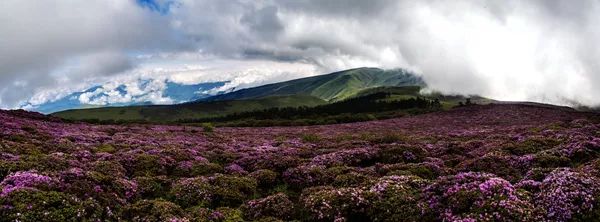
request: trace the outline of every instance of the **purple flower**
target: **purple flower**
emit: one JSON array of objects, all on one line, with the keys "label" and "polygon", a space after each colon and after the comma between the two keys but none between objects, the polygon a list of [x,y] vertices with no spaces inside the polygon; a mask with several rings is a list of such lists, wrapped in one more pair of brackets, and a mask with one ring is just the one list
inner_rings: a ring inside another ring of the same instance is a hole
[{"label": "purple flower", "polygon": [[30,189],[35,190],[39,187],[47,186],[47,187],[52,185],[55,182],[51,177],[39,174],[35,171],[21,171],[17,172],[11,174],[4,179],[0,184],[2,190],[0,194],[1,198],[2,197],[6,196],[12,192],[23,189]]}]

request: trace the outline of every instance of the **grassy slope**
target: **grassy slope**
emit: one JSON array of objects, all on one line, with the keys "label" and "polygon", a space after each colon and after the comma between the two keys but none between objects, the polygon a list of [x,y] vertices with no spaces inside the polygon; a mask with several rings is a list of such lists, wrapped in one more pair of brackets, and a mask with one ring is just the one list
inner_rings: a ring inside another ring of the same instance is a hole
[{"label": "grassy slope", "polygon": [[68,110],[52,114],[65,119],[78,120],[90,119],[105,120],[124,120],[128,121],[141,120],[156,122],[168,122],[180,119],[192,119],[223,115],[231,113],[277,107],[313,106],[348,98],[366,89],[385,86],[395,86],[420,85],[424,84],[421,79],[402,70],[385,70],[374,68],[359,68],[329,74],[299,79],[241,90],[208,98],[202,101],[177,105],[163,106],[146,106],[112,107],[88,109]]},{"label": "grassy slope", "polygon": [[274,96],[257,99],[224,101],[216,101],[199,103],[199,102],[174,105],[131,106],[129,107],[115,107],[73,110],[64,111],[52,114],[58,117],[74,120],[94,119],[103,120],[124,120],[128,121],[137,120],[143,120],[155,122],[168,122],[175,121],[179,119],[191,119],[222,115],[237,112],[277,107],[314,106],[327,103],[323,100],[312,96],[296,95],[292,96]]},{"label": "grassy slope", "polygon": [[383,70],[375,68],[359,68],[323,75],[310,77],[245,89],[222,95],[215,96],[205,100],[210,101],[219,101],[237,99],[249,99],[277,95],[311,95],[327,101],[338,101],[349,97],[365,89],[376,87],[387,86],[424,85],[424,83],[417,77],[400,70]]},{"label": "grassy slope", "polygon": [[[408,99],[416,97],[423,97],[427,98],[432,99],[438,98],[444,109],[448,109],[452,107],[456,106],[461,102],[465,102],[466,97],[457,95],[456,96],[448,95],[443,95],[438,93],[424,94],[420,94],[421,88],[420,86],[405,86],[401,87],[379,87],[367,89],[360,91],[351,97],[358,97],[379,92],[387,92],[392,95],[386,100],[399,100]],[[471,96],[471,102],[479,104],[488,104],[496,101],[489,99],[477,96]]]}]

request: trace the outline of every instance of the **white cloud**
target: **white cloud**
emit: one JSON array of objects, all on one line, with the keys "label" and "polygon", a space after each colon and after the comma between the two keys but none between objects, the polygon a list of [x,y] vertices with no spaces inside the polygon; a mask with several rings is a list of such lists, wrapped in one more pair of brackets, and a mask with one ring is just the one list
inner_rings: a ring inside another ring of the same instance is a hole
[{"label": "white cloud", "polygon": [[[469,0],[446,1],[376,0],[371,1],[353,0],[260,1],[180,0],[165,16],[140,7],[132,0],[105,0],[101,1],[51,0],[42,2],[23,0],[5,0],[0,3],[0,91],[0,106],[11,107],[29,98],[35,103],[60,97],[94,84],[109,82],[133,83],[139,79],[168,79],[188,84],[200,82],[230,80],[224,88],[245,87],[362,66],[375,66],[387,68],[401,67],[420,72],[432,88],[449,93],[476,94],[504,100],[531,100],[564,104],[578,102],[587,105],[600,105],[600,74],[600,48],[594,44],[600,37],[600,1],[532,0],[483,1]],[[114,101],[126,100],[113,94]],[[160,100],[160,95],[154,94],[153,99]]]}]

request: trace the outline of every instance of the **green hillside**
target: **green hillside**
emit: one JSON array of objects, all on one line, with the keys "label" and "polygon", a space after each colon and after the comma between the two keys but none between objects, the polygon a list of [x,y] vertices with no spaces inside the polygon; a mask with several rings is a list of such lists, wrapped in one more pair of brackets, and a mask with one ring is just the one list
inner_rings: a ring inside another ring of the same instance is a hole
[{"label": "green hillside", "polygon": [[256,99],[223,101],[199,102],[171,105],[155,105],[143,106],[113,107],[69,110],[55,113],[51,115],[71,120],[123,121],[173,122],[182,119],[194,119],[225,115],[230,113],[279,107],[314,106],[327,103],[325,101],[314,96],[296,95],[288,96],[273,96]]},{"label": "green hillside", "polygon": [[171,122],[183,119],[196,119],[227,115],[231,113],[242,112],[279,107],[315,106],[331,102],[339,101],[349,98],[374,93],[369,90],[391,90],[399,87],[401,91],[393,94],[408,94],[416,97],[421,86],[426,85],[420,77],[401,69],[389,70],[384,70],[376,68],[357,68],[333,73],[255,87],[215,96],[194,102],[175,105],[146,105],[122,107],[111,107],[69,110],[52,114],[58,117],[73,120],[111,121],[137,121],[160,122]]},{"label": "green hillside", "polygon": [[204,101],[217,101],[247,99],[251,99],[277,95],[310,95],[328,101],[339,101],[350,97],[363,90],[377,87],[392,86],[424,86],[425,84],[421,78],[405,70],[400,69],[388,70],[384,70],[376,68],[357,68],[333,73],[266,85],[252,88],[244,89],[221,95],[214,96],[204,99]]}]

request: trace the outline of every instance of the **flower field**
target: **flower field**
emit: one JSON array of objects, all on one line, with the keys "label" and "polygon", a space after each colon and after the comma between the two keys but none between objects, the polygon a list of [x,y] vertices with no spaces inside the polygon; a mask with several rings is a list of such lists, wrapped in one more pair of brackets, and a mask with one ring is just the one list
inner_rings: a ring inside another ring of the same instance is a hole
[{"label": "flower field", "polygon": [[600,118],[596,115],[562,108],[505,104],[462,107],[447,111],[394,119],[348,124],[299,127],[217,128],[210,132],[202,127],[155,125],[95,125],[83,123],[66,123],[58,119],[24,111],[0,111],[0,220],[9,221],[334,221],[598,221],[600,216]]}]

